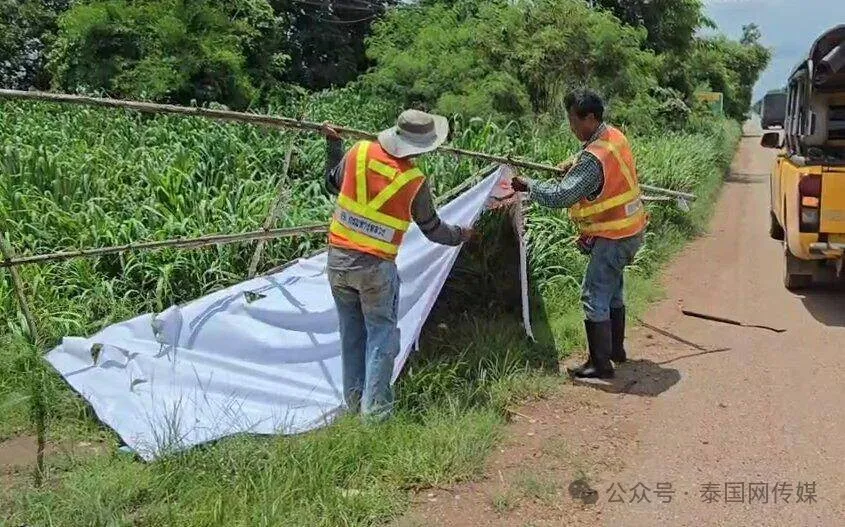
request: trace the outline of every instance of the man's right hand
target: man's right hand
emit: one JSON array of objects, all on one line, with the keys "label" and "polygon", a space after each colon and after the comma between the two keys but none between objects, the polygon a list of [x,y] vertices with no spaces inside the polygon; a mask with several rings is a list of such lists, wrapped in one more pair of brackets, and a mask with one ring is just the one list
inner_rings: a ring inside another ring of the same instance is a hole
[{"label": "man's right hand", "polygon": [[567,171],[573,166],[573,162],[571,159],[562,162],[557,165],[557,168],[562,170]]}]

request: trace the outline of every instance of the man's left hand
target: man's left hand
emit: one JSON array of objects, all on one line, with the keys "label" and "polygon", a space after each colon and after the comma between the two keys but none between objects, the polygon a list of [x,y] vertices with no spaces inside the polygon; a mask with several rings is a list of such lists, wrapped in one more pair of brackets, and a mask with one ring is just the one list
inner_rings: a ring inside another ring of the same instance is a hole
[{"label": "man's left hand", "polygon": [[328,122],[323,122],[321,126],[321,131],[326,138],[333,140],[340,140],[341,138],[339,134],[335,128]]},{"label": "man's left hand", "polygon": [[527,192],[529,189],[527,182],[523,179],[519,177],[515,177],[511,179],[511,186],[514,191],[519,192]]},{"label": "man's left hand", "polygon": [[479,231],[473,228],[468,228],[460,227],[460,237],[462,242],[465,243],[478,241],[482,237]]}]

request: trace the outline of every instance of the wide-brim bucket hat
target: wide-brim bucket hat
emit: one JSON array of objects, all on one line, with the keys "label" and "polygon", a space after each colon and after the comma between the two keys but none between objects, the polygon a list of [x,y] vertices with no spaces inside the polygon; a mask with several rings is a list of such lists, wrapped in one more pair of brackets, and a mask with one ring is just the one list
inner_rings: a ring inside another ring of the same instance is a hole
[{"label": "wide-brim bucket hat", "polygon": [[448,118],[416,110],[406,110],[399,115],[396,126],[383,131],[378,135],[378,142],[387,153],[394,157],[401,158],[422,154],[433,151],[446,141],[449,131]]}]

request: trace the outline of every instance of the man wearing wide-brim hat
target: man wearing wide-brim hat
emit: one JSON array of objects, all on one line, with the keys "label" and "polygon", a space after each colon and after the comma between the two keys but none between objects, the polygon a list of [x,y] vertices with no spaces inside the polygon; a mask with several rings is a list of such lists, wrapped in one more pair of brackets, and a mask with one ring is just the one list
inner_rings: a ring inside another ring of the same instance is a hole
[{"label": "man wearing wide-brim hat", "polygon": [[328,275],[338,314],[341,339],[344,397],[349,410],[380,420],[390,415],[393,404],[393,391],[390,383],[395,359],[400,347],[398,320],[399,278],[395,262],[404,235],[413,220],[430,241],[444,245],[457,246],[473,237],[474,231],[442,222],[435,209],[431,191],[424,175],[414,163],[414,157],[433,151],[447,139],[449,128],[447,118],[408,109],[400,115],[395,126],[380,133],[377,141],[359,141],[344,154],[342,140],[328,124],[323,127],[328,147],[326,185],[329,192],[338,196],[329,234]]}]

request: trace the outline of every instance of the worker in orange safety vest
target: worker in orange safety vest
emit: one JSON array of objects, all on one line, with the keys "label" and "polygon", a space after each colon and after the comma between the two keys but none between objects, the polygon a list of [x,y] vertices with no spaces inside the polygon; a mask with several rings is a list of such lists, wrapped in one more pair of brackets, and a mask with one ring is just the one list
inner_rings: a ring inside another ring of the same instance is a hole
[{"label": "worker in orange safety vest", "polygon": [[373,420],[382,420],[390,415],[393,404],[391,381],[395,359],[400,349],[400,336],[398,326],[399,278],[395,262],[405,234],[413,220],[430,241],[444,245],[457,246],[475,237],[475,230],[442,223],[435,209],[431,190],[424,175],[414,162],[416,157],[434,150],[447,139],[449,126],[446,118],[408,109],[400,115],[395,126],[380,133],[377,141],[358,141],[344,155],[342,142],[336,131],[327,124],[323,126],[328,148],[326,178],[326,186],[331,194],[337,195],[337,204],[329,229],[328,276],[338,313],[345,403],[350,411],[359,412]]},{"label": "worker in orange safety vest", "polygon": [[615,375],[612,362],[625,362],[628,357],[624,348],[625,312],[623,289],[623,270],[631,263],[642,244],[648,220],[641,197],[634,157],[628,140],[620,130],[604,122],[604,103],[597,94],[588,90],[577,90],[565,98],[570,128],[584,146],[576,161],[559,164],[568,171],[561,181],[542,182],[516,177],[511,182],[514,191],[528,193],[529,199],[541,205],[554,208],[569,208],[569,213],[580,232],[578,246],[582,253],[589,254],[590,258],[582,285],[582,305],[585,312],[585,325],[590,357],[582,366],[568,370],[574,378],[611,378]]}]

